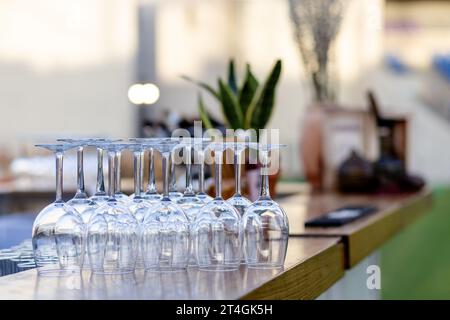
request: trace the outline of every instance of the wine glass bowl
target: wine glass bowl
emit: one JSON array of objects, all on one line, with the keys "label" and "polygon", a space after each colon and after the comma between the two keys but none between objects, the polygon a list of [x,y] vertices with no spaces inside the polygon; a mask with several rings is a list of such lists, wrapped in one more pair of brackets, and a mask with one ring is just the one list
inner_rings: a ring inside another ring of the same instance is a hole
[{"label": "wine glass bowl", "polygon": [[165,201],[163,200],[145,216],[142,226],[142,248],[144,263],[146,270],[171,271],[179,271],[183,270],[187,267],[189,246],[189,221],[180,207],[171,201]]},{"label": "wine glass bowl", "polygon": [[249,207],[247,209],[242,219],[242,227],[244,234],[244,241],[243,245],[244,251],[244,256],[246,263],[249,268],[279,268],[283,266],[286,254],[289,232],[286,213],[278,204],[271,200],[266,200],[258,200]]},{"label": "wine glass bowl", "polygon": [[239,214],[235,208],[222,199],[214,199],[207,204],[201,209],[193,223],[192,230],[192,239],[195,243],[197,264],[200,270],[211,271],[231,271],[235,270],[239,267],[241,260],[241,241],[240,218]]},{"label": "wine glass bowl", "polygon": [[126,207],[117,201],[109,201],[97,209],[95,214],[91,219],[87,228],[87,247],[90,265],[92,272],[100,274],[121,274],[134,272],[137,258],[138,236],[138,222]]},{"label": "wine glass bowl", "polygon": [[[32,240],[34,253],[34,257],[37,269],[39,275],[56,276],[65,275],[65,272],[61,268],[57,242],[58,235],[56,228],[57,224],[63,216],[68,214],[72,216],[76,216],[79,214],[74,209],[62,202],[56,202],[46,206],[43,210],[41,210],[34,222],[32,230]],[[58,232],[63,230],[59,229]]]},{"label": "wine glass bowl", "polygon": [[85,234],[86,236],[85,224],[80,216],[72,211],[69,210],[59,218],[55,225],[56,246],[60,268],[62,271],[75,272],[81,272],[84,265],[85,253]]}]

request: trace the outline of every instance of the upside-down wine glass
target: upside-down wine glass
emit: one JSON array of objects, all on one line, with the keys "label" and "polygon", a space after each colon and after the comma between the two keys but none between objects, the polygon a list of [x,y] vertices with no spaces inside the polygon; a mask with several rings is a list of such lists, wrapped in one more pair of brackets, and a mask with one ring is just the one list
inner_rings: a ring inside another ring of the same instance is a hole
[{"label": "upside-down wine glass", "polygon": [[137,246],[138,256],[137,254],[136,268],[140,269],[144,267],[139,242],[140,244],[141,232],[141,225],[145,216],[150,210],[150,203],[143,198],[142,193],[143,164],[144,150],[144,146],[140,143],[129,144],[128,149],[133,152],[134,168],[134,196],[129,202],[129,209],[136,219],[139,225],[138,236],[139,237]]},{"label": "upside-down wine glass", "polygon": [[103,164],[104,155],[104,151],[102,147],[95,144],[98,143],[109,143],[121,141],[120,139],[109,139],[97,138],[93,138],[88,140],[88,145],[91,146],[96,147],[97,153],[97,171],[96,190],[94,194],[90,198],[90,200],[94,201],[97,205],[101,205],[105,203],[109,198],[105,188]]},{"label": "upside-down wine glass", "polygon": [[[47,205],[44,209],[40,211],[33,224],[32,233],[32,242],[34,258],[39,276],[61,276],[73,273],[74,268],[80,268],[83,262],[82,238],[76,238],[77,234],[82,236],[84,226],[78,212],[64,202],[62,198],[63,190],[63,162],[64,152],[72,147],[71,145],[59,143],[57,144],[38,144],[37,147],[41,147],[50,150],[55,154],[56,170],[56,200],[51,204]],[[74,242],[73,251],[69,254],[64,246],[67,231],[66,227],[73,228],[72,233]],[[79,251],[76,251],[78,247]]]},{"label": "upside-down wine glass", "polygon": [[88,143],[90,139],[58,139],[58,141],[65,142],[72,145],[72,147],[77,148],[77,189],[76,193],[72,199],[67,202],[67,204],[74,208],[81,214],[86,210],[90,208],[97,207],[97,204],[91,200],[89,198],[85,190],[84,175],[84,161],[83,156],[84,152],[84,148]]},{"label": "upside-down wine glass", "polygon": [[211,147],[214,152],[215,182],[216,195],[214,199],[208,203],[201,209],[193,223],[192,228],[191,239],[195,242],[197,263],[200,270],[209,271],[232,271],[238,269],[241,261],[241,241],[242,237],[240,225],[240,217],[239,212],[222,198],[221,189],[223,152],[228,144],[221,142],[212,142]]},{"label": "upside-down wine glass", "polygon": [[289,226],[287,216],[281,206],[271,199],[269,190],[270,160],[270,154],[272,150],[279,149],[286,145],[266,144],[259,144],[259,157],[262,164],[261,175],[261,186],[259,198],[250,206],[246,210],[242,218],[242,227],[244,234],[244,239],[243,250],[246,263],[249,268],[279,268],[283,267],[287,249],[289,233]]},{"label": "upside-down wine glass", "polygon": [[241,142],[234,142],[233,145],[233,151],[235,178],[235,193],[232,197],[227,200],[227,202],[236,208],[239,212],[241,217],[242,217],[247,207],[253,203],[241,194],[241,173],[242,153],[246,148],[247,143]]},{"label": "upside-down wine glass", "polygon": [[92,272],[102,274],[122,274],[134,272],[136,260],[138,252],[138,222],[129,209],[115,198],[115,179],[117,175],[117,156],[119,152],[127,147],[127,145],[110,143],[105,146],[108,152],[108,191],[109,197],[108,201],[97,209],[87,225],[87,248],[90,265]]},{"label": "upside-down wine glass", "polygon": [[157,205],[152,207],[151,211],[145,216],[141,231],[141,249],[146,270],[173,271],[179,271],[183,270],[187,267],[189,256],[189,220],[179,205],[172,201],[169,194],[169,186],[170,156],[175,147],[179,144],[180,140],[173,137],[172,139],[159,142],[154,144],[154,148],[158,150],[162,156],[163,182],[163,197]]}]

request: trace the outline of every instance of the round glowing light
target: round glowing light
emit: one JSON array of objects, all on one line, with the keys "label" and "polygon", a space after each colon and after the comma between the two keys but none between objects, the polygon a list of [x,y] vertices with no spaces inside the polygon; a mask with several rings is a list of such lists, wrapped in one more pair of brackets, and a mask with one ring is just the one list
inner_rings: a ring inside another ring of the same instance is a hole
[{"label": "round glowing light", "polygon": [[138,105],[145,104],[153,104],[159,99],[160,93],[159,88],[155,84],[149,83],[144,84],[134,84],[129,88],[128,93],[128,97],[131,102]]},{"label": "round glowing light", "polygon": [[153,104],[158,101],[160,94],[159,88],[154,84],[150,83],[146,83],[148,84],[144,84],[142,89],[143,91],[144,103],[147,104]]},{"label": "round glowing light", "polygon": [[134,84],[129,88],[128,93],[128,97],[131,102],[135,104],[141,104],[143,103],[142,90],[143,85],[141,84]]}]

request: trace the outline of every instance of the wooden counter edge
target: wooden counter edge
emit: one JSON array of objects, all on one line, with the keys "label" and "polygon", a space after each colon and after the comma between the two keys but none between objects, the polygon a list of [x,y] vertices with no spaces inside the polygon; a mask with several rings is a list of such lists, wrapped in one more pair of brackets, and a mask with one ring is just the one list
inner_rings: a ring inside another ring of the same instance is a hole
[{"label": "wooden counter edge", "polygon": [[343,276],[345,271],[344,267],[345,263],[344,256],[344,247],[342,243],[337,243],[314,256],[301,262],[282,273],[277,277],[239,298],[244,300],[295,299],[314,299],[329,288]]},{"label": "wooden counter edge", "polygon": [[428,191],[422,196],[414,198],[393,208],[389,208],[390,214],[386,215],[381,219],[364,227],[352,234],[343,237],[344,244],[346,245],[346,268],[351,268],[363,259],[369,255],[376,249],[386,242],[396,234],[407,226],[426,213],[432,207],[432,192]]}]

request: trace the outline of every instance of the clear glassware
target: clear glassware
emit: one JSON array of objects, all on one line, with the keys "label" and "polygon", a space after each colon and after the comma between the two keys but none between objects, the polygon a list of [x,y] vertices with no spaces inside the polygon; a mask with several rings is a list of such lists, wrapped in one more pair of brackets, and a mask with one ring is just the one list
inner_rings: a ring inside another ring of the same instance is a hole
[{"label": "clear glassware", "polygon": [[198,213],[200,209],[204,204],[202,199],[198,198],[193,188],[192,181],[192,152],[194,143],[196,139],[184,139],[182,140],[184,155],[184,160],[186,167],[186,187],[182,197],[181,197],[176,200],[177,204],[181,207],[187,216],[189,221],[193,221]]},{"label": "clear glassware", "polygon": [[97,145],[97,143],[107,143],[118,142],[122,139],[109,139],[97,138],[88,139],[88,145],[96,148],[97,152],[97,173],[96,190],[94,194],[89,199],[93,201],[98,205],[102,205],[107,201],[109,197],[106,191],[105,186],[104,172],[103,168],[104,150],[102,147]]},{"label": "clear glassware", "polygon": [[259,197],[245,212],[242,218],[242,227],[244,234],[243,252],[246,263],[249,268],[279,268],[283,267],[287,249],[289,233],[289,227],[287,215],[281,207],[276,202],[271,199],[269,189],[269,170],[270,160],[269,155],[272,150],[284,147],[284,145],[259,144],[259,157],[262,164],[261,175],[261,188]]},{"label": "clear glassware", "polygon": [[242,152],[245,151],[247,144],[243,142],[234,142],[233,145],[234,159],[235,181],[235,193],[232,197],[227,200],[227,202],[236,208],[239,212],[241,217],[242,217],[245,211],[252,203],[252,202],[241,194],[241,172],[242,156]]},{"label": "clear glassware", "polygon": [[67,204],[74,208],[81,214],[86,210],[97,206],[97,204],[91,200],[89,198],[85,190],[84,177],[84,162],[83,158],[84,148],[88,143],[90,139],[58,139],[58,141],[65,142],[70,144],[77,149],[77,189],[76,193],[72,199],[67,202]]},{"label": "clear glassware", "polygon": [[55,225],[56,245],[60,268],[60,269],[69,273],[80,273],[84,265],[85,254],[86,252],[85,247],[86,227],[80,215],[71,212],[67,212],[59,218]]},{"label": "clear glassware", "polygon": [[[195,192],[192,185],[192,152],[195,144],[203,143],[204,139],[199,139],[194,138],[190,139],[183,139],[184,151],[184,161],[186,165],[186,188],[183,196],[177,199],[177,203],[183,210],[187,216],[191,224],[195,219],[200,210],[205,204],[204,199],[199,198]],[[195,241],[190,241],[189,256],[189,265],[192,266],[196,265],[195,250]]]},{"label": "clear glassware", "polygon": [[108,191],[109,197],[108,201],[97,209],[87,225],[87,248],[90,266],[93,273],[106,274],[122,274],[134,272],[136,260],[138,252],[138,222],[128,208],[115,198],[116,193],[115,186],[116,186],[115,179],[117,176],[117,161],[118,151],[125,149],[128,145],[111,143],[104,146],[108,152]]},{"label": "clear glassware", "polygon": [[[43,276],[62,276],[70,274],[82,266],[83,260],[82,240],[79,236],[83,231],[84,225],[78,212],[62,200],[63,188],[63,162],[64,152],[73,146],[66,144],[59,143],[57,144],[40,144],[35,146],[45,148],[55,153],[56,163],[56,197],[55,201],[44,208],[38,215],[33,223],[32,234],[32,241],[35,264],[36,264],[38,275]],[[73,242],[70,248],[66,246],[67,239],[72,239]],[[70,226],[70,230],[65,228]]]},{"label": "clear glassware", "polygon": [[195,242],[197,263],[200,270],[211,271],[230,271],[238,269],[241,261],[241,246],[242,234],[240,226],[240,217],[239,212],[222,198],[221,190],[222,178],[222,160],[223,152],[226,147],[226,143],[220,142],[213,142],[210,146],[214,152],[215,164],[215,181],[216,197],[202,208],[195,219],[191,228],[191,241]]},{"label": "clear glassware", "polygon": [[143,198],[141,193],[142,189],[143,169],[144,146],[141,143],[129,144],[128,149],[133,152],[134,166],[134,196],[129,202],[129,211],[133,214],[137,221],[139,226],[138,235],[139,237],[137,250],[138,252],[136,264],[136,268],[140,269],[144,267],[141,250],[140,251],[141,225],[145,215],[149,212],[151,208],[151,204]]},{"label": "clear glassware", "polygon": [[150,204],[143,198],[142,193],[143,166],[144,146],[140,143],[136,143],[128,145],[128,149],[133,152],[134,168],[134,195],[132,199],[131,198],[128,204],[128,208],[135,217],[137,219],[138,223],[142,223],[144,217],[150,208]]},{"label": "clear glassware", "polygon": [[[149,166],[148,171],[149,171],[148,182],[146,192],[142,196],[145,200],[151,204],[154,204],[158,202],[162,199],[162,195],[158,193],[156,184],[154,164],[155,163],[154,154],[154,149],[152,144],[162,140],[158,138],[133,138],[129,140],[132,141],[143,144],[144,148],[148,151],[149,162]],[[171,138],[166,138],[169,139]]]},{"label": "clear glassware", "polygon": [[116,170],[115,187],[115,199],[125,205],[127,205],[130,200],[129,196],[128,196],[121,191],[121,162],[122,152],[126,147],[126,145],[118,145],[116,149],[116,155],[115,159],[116,163],[115,166]]},{"label": "clear glassware", "polygon": [[176,181],[176,169],[174,159],[174,152],[182,145],[178,145],[180,146],[174,148],[171,153],[170,160],[170,176],[169,195],[171,199],[171,200],[176,201],[181,197],[183,196],[183,193],[179,192],[177,188]]},{"label": "clear glassware", "polygon": [[197,198],[201,199],[203,201],[204,205],[214,199],[206,193],[205,190],[204,180],[205,176],[204,172],[205,164],[205,149],[209,146],[210,142],[209,141],[205,141],[201,143],[195,143],[194,146],[194,152],[196,157],[197,157],[199,165],[199,190],[197,193]]},{"label": "clear glassware", "polygon": [[154,150],[151,146],[148,150],[149,154],[149,173],[147,189],[144,195],[143,194],[144,199],[145,199],[150,202],[156,202],[162,199],[162,195],[158,193],[157,186],[156,188],[155,170],[154,165],[155,161],[154,156]]},{"label": "clear glassware", "polygon": [[173,271],[178,271],[183,270],[187,267],[189,256],[189,220],[179,205],[172,201],[169,195],[169,185],[170,157],[173,150],[178,145],[180,140],[174,138],[170,140],[164,140],[154,144],[154,148],[160,152],[162,156],[163,182],[164,190],[163,197],[157,205],[152,207],[151,211],[145,216],[142,226],[141,250],[143,255],[144,263],[146,270]]}]

